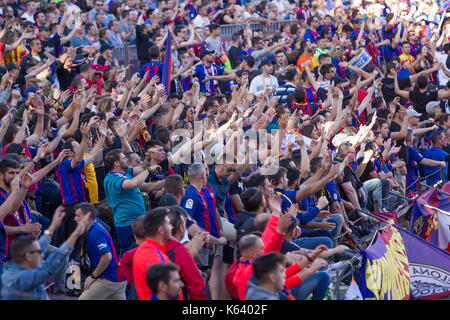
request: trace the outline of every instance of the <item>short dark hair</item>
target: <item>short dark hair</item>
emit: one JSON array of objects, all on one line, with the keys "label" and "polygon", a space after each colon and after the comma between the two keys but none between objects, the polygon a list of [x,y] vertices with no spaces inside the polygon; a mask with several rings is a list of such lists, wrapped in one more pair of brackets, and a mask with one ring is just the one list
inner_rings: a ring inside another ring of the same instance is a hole
[{"label": "short dark hair", "polygon": [[250,187],[264,187],[264,181],[266,180],[266,176],[265,176],[260,173],[256,173],[252,175],[251,175],[248,181],[247,186]]},{"label": "short dark hair", "polygon": [[5,174],[8,169],[9,168],[20,169],[20,164],[16,160],[7,158],[3,158],[0,162],[0,173]]},{"label": "short dark hair", "polygon": [[186,219],[187,217],[187,213],[181,206],[176,205],[168,207],[169,211],[168,215],[171,225],[173,226],[172,233],[174,235],[183,223],[182,217],[183,215]]},{"label": "short dark hair", "polygon": [[440,139],[442,135],[442,131],[435,131],[431,136],[430,140],[433,145],[437,143],[436,142]]},{"label": "short dark hair", "polygon": [[184,187],[184,181],[182,176],[177,174],[172,174],[174,175],[169,175],[165,180],[165,186],[164,186],[166,193],[177,195]]},{"label": "short dark hair", "polygon": [[278,184],[281,178],[285,175],[287,170],[286,169],[282,167],[278,167],[277,171],[275,174],[268,176],[267,177],[271,183],[273,185],[274,185]]},{"label": "short dark hair", "polygon": [[160,54],[160,50],[158,46],[151,46],[149,49],[149,55],[151,59],[155,59],[159,58]]},{"label": "short dark hair", "polygon": [[310,167],[311,173],[314,173],[321,167],[323,158],[321,157],[316,157],[310,160]]},{"label": "short dark hair", "polygon": [[255,259],[253,263],[253,273],[256,279],[259,283],[264,282],[267,275],[273,273],[277,271],[278,265],[285,265],[285,259],[284,255],[278,252],[273,252],[261,256]]},{"label": "short dark hair", "polygon": [[144,221],[145,215],[141,215],[134,220],[131,226],[134,234],[137,239],[144,239],[146,235],[144,228]]},{"label": "short dark hair", "polygon": [[109,151],[105,157],[105,166],[108,171],[112,170],[113,167],[115,162],[120,160],[120,155],[122,152],[122,150],[120,149],[114,149],[110,151]]},{"label": "short dark hair", "polygon": [[91,219],[94,220],[96,219],[97,211],[94,205],[90,203],[84,202],[83,202],[75,205],[74,210],[74,212],[80,209],[83,215],[89,214]]},{"label": "short dark hair", "polygon": [[297,168],[289,167],[287,170],[286,176],[288,180],[288,184],[289,186],[293,184],[294,182],[300,178],[301,172]]},{"label": "short dark hair", "polygon": [[260,190],[258,189],[253,187],[247,189],[241,193],[241,199],[245,209],[251,212],[254,211],[258,210],[263,200],[263,196]]},{"label": "short dark hair", "polygon": [[179,268],[176,264],[170,263],[160,263],[158,264],[154,264],[148,267],[146,275],[146,280],[147,284],[150,289],[154,294],[158,294],[158,285],[161,280],[164,283],[168,283],[170,279],[171,272],[178,272]]},{"label": "short dark hair", "polygon": [[419,89],[425,89],[428,85],[428,80],[426,76],[419,76],[417,79],[417,84]]},{"label": "short dark hair", "polygon": [[159,207],[152,209],[146,213],[144,220],[144,229],[147,235],[148,236],[152,237],[156,235],[158,231],[159,227],[161,227],[165,222],[165,218],[168,214],[169,211],[168,208],[162,207]]},{"label": "short dark hair", "polygon": [[24,256],[30,248],[33,242],[38,240],[36,240],[33,236],[18,236],[11,243],[9,251],[12,259],[15,263],[19,263],[24,260]]}]

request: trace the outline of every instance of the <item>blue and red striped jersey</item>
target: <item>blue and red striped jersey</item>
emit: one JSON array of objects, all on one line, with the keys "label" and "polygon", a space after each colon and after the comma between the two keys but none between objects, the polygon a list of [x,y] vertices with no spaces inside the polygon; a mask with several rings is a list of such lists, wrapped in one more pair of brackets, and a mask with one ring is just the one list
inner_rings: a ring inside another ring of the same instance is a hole
[{"label": "blue and red striped jersey", "polygon": [[216,209],[217,211],[216,203],[216,199],[215,194],[213,190],[210,186],[206,185],[206,187],[202,189],[202,193],[207,203],[208,207],[210,222],[210,226],[211,230],[210,231],[211,235],[212,235],[217,238],[220,238],[219,225],[219,224],[216,218]]},{"label": "blue and red striped jersey", "polygon": [[145,73],[149,70],[149,74],[146,80],[148,83],[156,74],[159,78],[161,82],[162,77],[163,65],[161,62],[155,61],[150,61],[150,62],[142,66],[140,70],[140,78],[144,77]]},{"label": "blue and red striped jersey", "polygon": [[57,169],[57,175],[58,181],[60,185],[63,204],[68,205],[75,204],[87,201],[86,195],[85,184],[84,160],[82,160],[79,166],[74,169],[71,168],[72,159],[65,159],[60,164]]},{"label": "blue and red striped jersey", "polygon": [[187,212],[197,223],[201,228],[211,233],[210,213],[208,208],[208,204],[202,192],[199,192],[194,186],[190,184],[186,189],[184,197],[181,202],[181,207],[183,207]]}]

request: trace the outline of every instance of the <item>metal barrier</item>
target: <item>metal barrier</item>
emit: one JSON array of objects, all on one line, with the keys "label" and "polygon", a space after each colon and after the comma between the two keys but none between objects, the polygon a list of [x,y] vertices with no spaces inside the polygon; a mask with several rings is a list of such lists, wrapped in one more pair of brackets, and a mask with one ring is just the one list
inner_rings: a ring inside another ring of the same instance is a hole
[{"label": "metal barrier", "polygon": [[[124,42],[124,47],[114,48],[113,53],[113,57],[117,58],[120,65],[126,66],[130,64],[132,65],[131,69],[127,73],[127,79],[132,74],[139,71],[140,67],[140,63],[137,56],[137,52],[136,45],[130,45]],[[241,24],[229,24],[220,26],[221,30],[221,36],[222,45],[227,52],[231,46],[231,39],[233,34],[245,28],[247,24],[243,23]],[[250,25],[252,31],[258,31],[260,30],[268,32],[278,31],[284,23],[289,25],[299,21],[297,20],[283,20],[281,21],[274,21],[269,25],[263,23],[255,22],[251,22]]]}]

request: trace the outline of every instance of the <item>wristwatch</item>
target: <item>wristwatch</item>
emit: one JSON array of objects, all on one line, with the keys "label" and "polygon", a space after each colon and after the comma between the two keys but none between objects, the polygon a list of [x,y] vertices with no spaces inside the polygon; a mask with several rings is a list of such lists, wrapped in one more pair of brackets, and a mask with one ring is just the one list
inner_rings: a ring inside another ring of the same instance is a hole
[{"label": "wristwatch", "polygon": [[50,238],[51,239],[53,234],[47,229],[44,231],[44,235]]}]

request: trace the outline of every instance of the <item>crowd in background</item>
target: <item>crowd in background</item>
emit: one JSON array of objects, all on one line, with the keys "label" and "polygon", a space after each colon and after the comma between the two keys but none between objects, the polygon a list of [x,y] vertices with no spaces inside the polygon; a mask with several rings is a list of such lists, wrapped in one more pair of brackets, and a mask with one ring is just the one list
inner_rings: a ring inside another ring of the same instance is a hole
[{"label": "crowd in background", "polygon": [[[1,149],[0,172],[0,293],[2,299],[138,299],[143,300],[190,299],[195,300],[332,299],[332,270],[338,270],[355,249],[347,239],[362,239],[376,229],[376,222],[366,213],[396,210],[399,199],[391,195],[390,190],[411,198],[423,190],[419,178],[430,187],[447,180],[450,145],[449,99],[450,95],[450,24],[443,6],[433,0],[416,1],[364,0],[276,0],[272,1],[218,0],[109,1],[99,0],[57,1],[3,0],[0,6],[0,131]],[[120,65],[116,52],[131,45],[136,47],[138,60],[135,65]],[[241,25],[225,44],[224,25]],[[279,30],[271,28],[274,21],[283,21]],[[364,56],[369,60],[362,65],[357,64]]]}]

